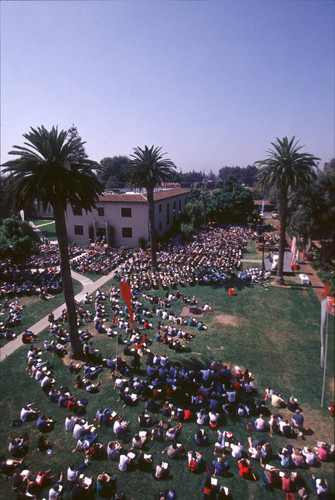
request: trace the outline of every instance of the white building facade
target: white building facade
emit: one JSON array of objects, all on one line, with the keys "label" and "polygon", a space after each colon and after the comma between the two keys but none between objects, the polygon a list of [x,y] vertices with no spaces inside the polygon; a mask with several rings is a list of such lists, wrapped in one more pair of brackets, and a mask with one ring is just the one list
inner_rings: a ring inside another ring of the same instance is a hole
[{"label": "white building facade", "polygon": [[[104,193],[100,196],[95,209],[89,212],[67,205],[66,220],[69,242],[85,246],[92,242],[103,240],[114,247],[124,247],[133,248],[138,247],[140,237],[149,240],[148,221],[148,206],[145,192],[136,193],[132,192],[123,194],[109,193]],[[190,190],[178,187],[171,189],[162,189],[154,192],[155,217],[156,234],[162,236],[171,229],[174,222],[179,219],[185,208]]]}]

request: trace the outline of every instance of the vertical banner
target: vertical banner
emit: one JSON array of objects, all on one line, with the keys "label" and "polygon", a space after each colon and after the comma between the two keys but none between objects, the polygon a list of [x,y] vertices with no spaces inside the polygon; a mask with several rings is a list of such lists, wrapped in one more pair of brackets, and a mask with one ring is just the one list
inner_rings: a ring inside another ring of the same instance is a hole
[{"label": "vertical banner", "polygon": [[120,281],[120,284],[121,294],[126,303],[128,310],[130,321],[130,327],[133,332],[134,329],[134,325],[132,309],[131,302],[131,291],[130,286],[127,282],[123,281]]},{"label": "vertical banner", "polygon": [[324,332],[323,334],[324,327],[326,320],[328,305],[328,301],[326,296],[321,302],[321,325],[320,329],[321,345],[321,354],[320,359],[321,363],[321,367],[323,367],[324,363]]}]

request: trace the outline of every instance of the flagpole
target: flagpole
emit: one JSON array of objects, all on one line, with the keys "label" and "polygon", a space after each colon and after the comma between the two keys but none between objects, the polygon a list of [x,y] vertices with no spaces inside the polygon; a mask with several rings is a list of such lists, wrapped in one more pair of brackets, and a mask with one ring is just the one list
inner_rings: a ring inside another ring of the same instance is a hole
[{"label": "flagpole", "polygon": [[324,364],[323,369],[324,367],[323,376],[322,396],[321,399],[321,408],[323,407],[324,401],[325,388],[326,378],[327,360],[327,356],[328,336],[328,304],[327,302],[326,317],[326,334],[323,361]]}]

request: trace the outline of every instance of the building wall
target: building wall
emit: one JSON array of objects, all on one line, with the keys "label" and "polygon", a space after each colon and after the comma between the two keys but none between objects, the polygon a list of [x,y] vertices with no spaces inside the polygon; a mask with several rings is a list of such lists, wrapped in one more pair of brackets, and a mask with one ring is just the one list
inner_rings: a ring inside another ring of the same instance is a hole
[{"label": "building wall", "polygon": [[[115,247],[120,247],[122,246],[132,248],[137,247],[139,243],[139,238],[144,238],[147,242],[149,239],[148,226],[148,207],[146,201],[135,202],[127,201],[103,201],[101,200],[97,202],[97,208],[89,212],[83,210],[75,211],[69,204],[66,214],[66,219],[69,242],[85,246],[90,244],[89,226],[93,226],[94,236],[94,241],[100,240],[103,235],[107,241]],[[165,232],[170,230],[175,219],[178,220],[179,216],[183,213],[188,197],[188,193],[184,193],[169,198],[165,198],[155,201],[155,223],[157,234],[162,237]],[[109,227],[113,228],[113,241],[109,242]],[[129,199],[129,194],[125,198]]]}]

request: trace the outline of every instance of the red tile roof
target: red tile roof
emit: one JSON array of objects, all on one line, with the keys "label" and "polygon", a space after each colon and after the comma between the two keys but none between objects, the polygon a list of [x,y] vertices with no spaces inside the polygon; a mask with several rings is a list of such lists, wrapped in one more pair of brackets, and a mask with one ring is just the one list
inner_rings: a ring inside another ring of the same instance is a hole
[{"label": "red tile roof", "polygon": [[[147,203],[146,193],[144,189],[143,193],[122,193],[124,194],[116,193],[105,193],[99,196],[99,202],[108,202],[131,203]],[[188,189],[178,187],[178,188],[169,189],[157,191],[154,192],[154,201],[158,201],[169,198],[184,194],[187,194],[191,191]]]}]

